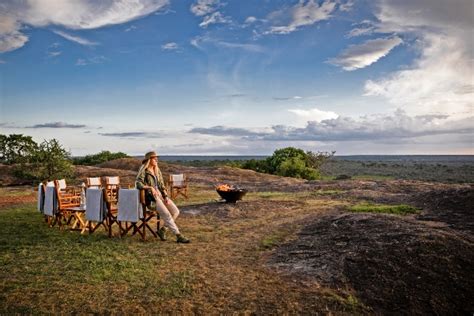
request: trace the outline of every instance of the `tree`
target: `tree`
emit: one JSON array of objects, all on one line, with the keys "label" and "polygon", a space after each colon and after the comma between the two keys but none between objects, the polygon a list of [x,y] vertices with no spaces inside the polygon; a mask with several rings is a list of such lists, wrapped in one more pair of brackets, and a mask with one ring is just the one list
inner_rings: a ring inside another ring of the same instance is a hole
[{"label": "tree", "polygon": [[0,134],[0,162],[3,163],[8,164],[25,163],[30,162],[36,151],[38,147],[37,143],[33,141],[32,136],[25,136],[21,134],[12,134],[8,136],[6,135]]},{"label": "tree", "polygon": [[31,159],[31,163],[22,163],[17,166],[15,172],[17,176],[27,179],[39,181],[66,178],[72,176],[73,172],[73,165],[69,159],[70,155],[55,138],[50,140],[45,140],[41,143]]},{"label": "tree", "polygon": [[313,168],[319,170],[320,167],[332,157],[334,156],[335,152],[336,151],[328,152],[319,152],[319,151],[315,153],[310,151],[306,152],[306,165],[311,168]]},{"label": "tree", "polygon": [[40,171],[40,179],[55,179],[66,178],[71,176],[73,172],[73,166],[70,160],[70,155],[55,138],[48,141],[44,140],[40,145],[35,158],[35,163]]},{"label": "tree", "polygon": [[329,159],[333,156],[335,152],[317,152],[315,153],[310,151],[306,152],[301,149],[290,147],[274,150],[273,155],[264,160],[248,160],[241,166],[246,169],[251,169],[256,171],[290,177],[301,178],[309,180],[320,179],[320,167]]},{"label": "tree", "polygon": [[276,174],[278,169],[283,162],[291,158],[298,158],[304,160],[305,160],[306,156],[305,152],[301,149],[296,148],[292,147],[287,147],[285,148],[279,149],[274,151],[273,155],[271,157],[267,158],[267,163],[269,172],[275,174]]},{"label": "tree", "polygon": [[112,160],[123,158],[127,158],[131,157],[124,153],[120,152],[113,153],[109,151],[101,151],[100,153],[92,155],[87,155],[84,157],[78,158],[74,158],[73,162],[77,165],[95,165]]}]

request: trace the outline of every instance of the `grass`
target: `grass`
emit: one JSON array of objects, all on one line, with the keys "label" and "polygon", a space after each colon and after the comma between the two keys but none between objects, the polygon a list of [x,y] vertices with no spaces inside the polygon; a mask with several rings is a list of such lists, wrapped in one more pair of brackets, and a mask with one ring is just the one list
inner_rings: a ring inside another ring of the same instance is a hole
[{"label": "grass", "polygon": [[317,196],[319,195],[323,196],[327,196],[338,195],[343,193],[347,191],[341,190],[334,190],[328,189],[330,190],[318,190],[312,193]]},{"label": "grass", "polygon": [[409,205],[402,204],[398,205],[392,205],[374,204],[363,203],[348,207],[350,212],[362,212],[379,213],[383,213],[400,215],[404,215],[416,213],[419,211],[418,209]]},{"label": "grass", "polygon": [[[314,201],[314,205],[325,203],[309,192],[296,193],[265,192],[249,194],[247,201],[270,207],[261,209],[257,208],[245,216],[222,220],[211,214],[195,216],[185,215],[177,220],[182,232],[193,241],[188,245],[177,245],[171,237],[167,242],[152,240],[141,242],[138,237],[109,238],[101,228],[91,236],[47,226],[41,215],[36,211],[34,203],[18,205],[0,209],[0,309],[0,314],[123,314],[135,313],[174,314],[204,314],[210,312],[222,314],[244,314],[307,313],[314,310],[349,311],[354,310],[350,302],[334,300],[333,296],[321,291],[320,285],[302,287],[297,280],[290,280],[265,267],[265,256],[277,246],[295,236],[298,226],[294,225],[313,213],[320,212],[319,206],[307,207],[305,203],[296,203],[295,199]],[[212,206],[216,199],[216,191],[194,186],[188,201],[178,199],[178,205],[207,204]],[[288,201],[287,206],[276,207],[279,201]],[[287,293],[283,298],[280,293]]]},{"label": "grass", "polygon": [[395,178],[394,176],[382,175],[355,175],[357,176],[353,176],[352,179],[357,180],[362,180],[375,181],[390,180],[394,180]]}]

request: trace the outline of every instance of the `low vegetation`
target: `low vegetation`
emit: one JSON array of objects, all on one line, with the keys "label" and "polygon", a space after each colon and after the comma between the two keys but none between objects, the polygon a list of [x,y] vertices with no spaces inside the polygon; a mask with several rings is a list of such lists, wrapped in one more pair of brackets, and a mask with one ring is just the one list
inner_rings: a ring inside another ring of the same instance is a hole
[{"label": "low vegetation", "polygon": [[72,159],[73,163],[76,165],[87,165],[91,166],[100,164],[109,161],[117,159],[125,158],[129,158],[131,157],[122,152],[118,152],[114,153],[109,151],[102,151],[99,153],[91,155],[87,155],[83,157],[76,157]]},{"label": "low vegetation", "polygon": [[374,204],[362,203],[349,207],[349,210],[353,212],[362,212],[379,213],[383,213],[400,215],[404,215],[411,214],[419,212],[419,210],[412,206],[403,204],[395,205]]},{"label": "low vegetation", "polygon": [[243,162],[240,167],[246,169],[250,169],[259,172],[272,174],[289,177],[300,178],[310,180],[315,180],[320,178],[320,168],[329,158],[333,156],[335,152],[316,152],[316,153],[309,151],[306,152],[301,149],[290,147],[275,150],[273,155],[263,160],[256,160],[254,159]]}]

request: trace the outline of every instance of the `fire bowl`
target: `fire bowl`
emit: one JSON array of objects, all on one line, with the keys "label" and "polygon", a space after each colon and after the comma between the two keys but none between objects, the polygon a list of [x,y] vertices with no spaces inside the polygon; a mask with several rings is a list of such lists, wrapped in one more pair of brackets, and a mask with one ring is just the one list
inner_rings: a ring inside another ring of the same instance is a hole
[{"label": "fire bowl", "polygon": [[246,189],[240,189],[222,190],[216,189],[216,190],[221,197],[223,199],[228,203],[236,203],[237,201],[242,199],[244,195],[248,192]]}]

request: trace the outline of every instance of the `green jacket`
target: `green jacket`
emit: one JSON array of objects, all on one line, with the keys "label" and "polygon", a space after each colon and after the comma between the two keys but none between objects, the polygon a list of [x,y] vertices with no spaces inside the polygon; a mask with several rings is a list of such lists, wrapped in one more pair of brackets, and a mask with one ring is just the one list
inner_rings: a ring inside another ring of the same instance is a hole
[{"label": "green jacket", "polygon": [[[140,168],[136,178],[136,186],[138,189],[142,189],[146,186],[150,186],[154,187],[159,190],[163,197],[164,198],[168,196],[161,172],[160,170],[156,178],[148,169]],[[147,205],[155,201],[150,189],[148,189],[145,196]]]}]

